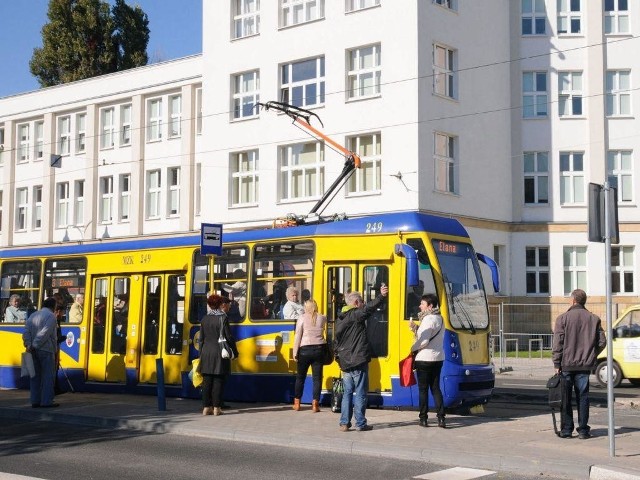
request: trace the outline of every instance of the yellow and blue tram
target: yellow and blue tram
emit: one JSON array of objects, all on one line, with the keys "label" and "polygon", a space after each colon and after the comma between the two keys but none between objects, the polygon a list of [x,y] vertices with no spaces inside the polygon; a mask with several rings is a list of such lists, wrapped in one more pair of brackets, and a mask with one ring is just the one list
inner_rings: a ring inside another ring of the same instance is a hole
[{"label": "yellow and blue tram", "polygon": [[[211,292],[233,295],[234,301],[229,316],[240,354],[225,390],[226,400],[288,402],[293,398],[296,364],[292,357],[295,321],[281,318],[285,288],[293,284],[304,296],[312,296],[329,319],[328,339],[334,338],[332,322],[342,308],[346,292],[360,291],[366,301],[375,297],[382,282],[389,286],[389,302],[368,321],[367,330],[373,358],[370,365],[370,404],[385,406],[415,405],[419,399],[414,387],[400,387],[398,362],[408,354],[413,338],[407,323],[417,316],[420,295],[434,291],[439,296],[446,329],[445,339],[446,359],[442,373],[442,390],[447,407],[479,405],[489,400],[494,384],[494,372],[489,353],[489,319],[485,289],[478,260],[467,233],[459,221],[411,211],[285,228],[223,233],[223,255],[202,256],[199,235],[177,236],[5,249],[0,254],[0,388],[28,388],[28,382],[19,376],[24,322],[10,323],[3,318],[10,296],[18,295],[25,316],[39,307],[45,297],[59,293],[70,307],[78,294],[84,295],[83,317],[68,316],[62,321],[61,368],[58,374],[63,385],[69,381],[75,390],[154,393],[157,387],[157,365],[162,364],[166,395],[192,397],[200,395],[187,378],[192,360],[198,356],[199,321],[206,313],[206,296]],[[330,391],[331,379],[341,375],[336,362],[324,368],[324,393]],[[306,401],[310,401],[311,387],[305,389]]]}]

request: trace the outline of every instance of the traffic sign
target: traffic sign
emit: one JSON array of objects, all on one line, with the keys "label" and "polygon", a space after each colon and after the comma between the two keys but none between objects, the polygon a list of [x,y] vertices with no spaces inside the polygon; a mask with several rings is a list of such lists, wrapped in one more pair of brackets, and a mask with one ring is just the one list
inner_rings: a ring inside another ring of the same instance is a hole
[{"label": "traffic sign", "polygon": [[201,226],[201,253],[204,255],[222,255],[222,224],[207,224],[203,223]]}]

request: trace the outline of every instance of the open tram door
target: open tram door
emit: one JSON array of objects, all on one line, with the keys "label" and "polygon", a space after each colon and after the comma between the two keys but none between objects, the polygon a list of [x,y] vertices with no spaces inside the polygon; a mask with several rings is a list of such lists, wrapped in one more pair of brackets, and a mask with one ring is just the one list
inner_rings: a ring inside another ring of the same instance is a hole
[{"label": "open tram door", "polygon": [[141,347],[139,381],[143,383],[157,383],[156,358],[163,358],[165,384],[181,385],[181,372],[183,348],[184,311],[186,280],[186,275],[183,271],[175,273],[151,274],[143,276],[144,303],[141,314]]}]

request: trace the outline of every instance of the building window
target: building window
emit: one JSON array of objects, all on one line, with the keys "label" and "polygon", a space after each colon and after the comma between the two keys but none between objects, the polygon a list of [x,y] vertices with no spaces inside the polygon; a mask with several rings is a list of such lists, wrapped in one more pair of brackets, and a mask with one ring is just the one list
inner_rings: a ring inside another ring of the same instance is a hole
[{"label": "building window", "polygon": [[260,33],[260,0],[233,0],[233,14],[234,38],[241,38],[253,35],[256,35]]},{"label": "building window", "polygon": [[546,32],[546,23],[545,0],[521,0],[522,10],[522,35],[544,35]]},{"label": "building window", "polygon": [[587,248],[583,246],[572,246],[563,248],[564,285],[564,294],[568,295],[574,290],[579,288],[587,292],[586,252]]},{"label": "building window", "polygon": [[584,171],[584,154],[581,152],[560,152],[560,202],[562,205],[575,204],[584,204],[585,200]]},{"label": "building window", "polygon": [[160,218],[160,208],[161,186],[160,170],[147,171],[147,176],[146,180],[147,185],[146,202],[146,213],[147,219],[155,219]]},{"label": "building window", "polygon": [[100,221],[102,223],[111,223],[112,219],[113,190],[113,177],[109,176],[100,178],[100,205],[99,209]]},{"label": "building window", "polygon": [[604,5],[605,14],[604,23],[605,34],[628,34],[630,31],[628,4],[628,0],[605,0]]},{"label": "building window", "polygon": [[381,137],[380,133],[373,133],[347,138],[347,148],[360,156],[361,162],[361,166],[351,175],[347,184],[347,194],[356,194],[378,192],[381,190]]},{"label": "building window", "polygon": [[310,142],[279,147],[281,190],[280,200],[296,200],[318,198],[324,191],[324,145],[320,142]]},{"label": "building window", "polygon": [[70,117],[68,116],[58,118],[58,151],[59,155],[68,155],[70,152],[71,132],[70,123]]},{"label": "building window", "polygon": [[632,151],[610,150],[607,154],[608,180],[610,186],[617,189],[617,197],[619,202],[629,203],[633,202],[633,162]]},{"label": "building window", "polygon": [[254,205],[258,203],[259,179],[258,173],[259,163],[259,150],[250,150],[231,154],[231,164],[230,168],[231,176],[231,205],[235,206]]},{"label": "building window", "polygon": [[196,134],[201,135],[202,133],[203,121],[202,112],[203,100],[202,96],[203,92],[201,87],[196,90]]},{"label": "building window", "polygon": [[380,95],[381,89],[381,48],[380,44],[352,49],[347,52],[348,67],[347,80],[348,89],[347,94],[347,99],[357,99],[370,97]]},{"label": "building window", "polygon": [[44,156],[44,121],[39,121],[34,123],[35,137],[35,143],[34,154],[35,160],[42,160]]},{"label": "building window", "polygon": [[260,101],[259,88],[259,70],[247,72],[239,74],[233,76],[233,118],[236,119],[258,116],[258,111],[255,105]]},{"label": "building window", "polygon": [[162,136],[162,99],[157,99],[149,100],[148,105],[147,141],[154,141],[161,140]]},{"label": "building window", "polygon": [[119,189],[120,193],[119,214],[119,218],[120,222],[128,222],[130,215],[130,206],[131,178],[130,174],[124,174],[119,176]]},{"label": "building window", "polygon": [[76,152],[81,153],[85,151],[86,147],[86,114],[77,114],[76,117]]},{"label": "building window", "polygon": [[0,165],[4,164],[3,163],[3,154],[5,139],[5,133],[4,128],[0,128]]},{"label": "building window", "polygon": [[345,0],[345,12],[351,12],[361,10],[381,5],[380,4],[380,0]]},{"label": "building window", "polygon": [[101,149],[108,149],[114,147],[114,134],[115,130],[114,117],[114,108],[113,107],[107,108],[101,110],[100,114],[101,132],[101,143],[100,145]]},{"label": "building window", "polygon": [[524,152],[524,202],[529,205],[540,204],[548,204],[549,201],[548,152]]},{"label": "building window", "polygon": [[582,105],[582,72],[558,72],[559,110],[559,116],[578,116],[583,114]]},{"label": "building window", "polygon": [[440,192],[451,193],[457,193],[456,184],[456,138],[444,133],[434,132],[434,169],[435,189]]},{"label": "building window", "polygon": [[42,226],[42,186],[34,186],[33,189],[33,230],[40,230]]},{"label": "building window", "polygon": [[557,0],[558,13],[557,20],[557,24],[558,34],[578,34],[582,33],[581,28],[582,13],[581,12],[581,0]]},{"label": "building window", "polygon": [[169,98],[169,106],[170,110],[169,115],[169,136],[174,138],[181,136],[182,108],[181,95],[176,95]]},{"label": "building window", "polygon": [[441,45],[434,44],[433,49],[433,92],[439,95],[455,98],[455,83],[456,79],[455,72],[456,67],[455,63],[456,55],[456,51]]},{"label": "building window", "polygon": [[167,169],[168,179],[167,210],[168,216],[177,216],[180,212],[180,194],[181,172],[179,167],[175,167]]},{"label": "building window", "polygon": [[84,192],[85,180],[77,180],[74,184],[74,221],[75,225],[84,225]]},{"label": "building window", "polygon": [[547,72],[523,72],[523,118],[547,117]]},{"label": "building window", "polygon": [[17,127],[18,133],[18,163],[24,163],[29,161],[30,157],[31,145],[30,128],[30,124],[22,124]]},{"label": "building window", "polygon": [[325,88],[325,65],[324,56],[310,59],[281,65],[281,82],[280,97],[281,101],[298,107],[306,107],[324,104]]},{"label": "building window", "polygon": [[630,71],[616,70],[611,70],[606,72],[606,110],[607,116],[627,116],[631,114],[631,100]]},{"label": "building window", "polygon": [[286,27],[308,22],[319,19],[324,18],[324,0],[281,0],[281,10],[280,27]]},{"label": "building window", "polygon": [[68,226],[69,202],[69,186],[68,182],[64,182],[56,184],[57,212],[57,228],[63,228]]},{"label": "building window", "polygon": [[4,191],[0,190],[0,232],[2,231],[3,223],[3,192]]},{"label": "building window", "polygon": [[29,205],[28,204],[28,188],[20,188],[16,190],[16,210],[15,227],[17,231],[22,231],[26,230],[27,226],[27,218]]},{"label": "building window", "polygon": [[526,294],[549,294],[550,290],[549,253],[549,247],[526,247]]},{"label": "building window", "polygon": [[433,3],[452,10],[456,10],[457,8],[457,0],[433,0]]},{"label": "building window", "polygon": [[131,122],[132,104],[128,104],[122,106],[120,110],[120,146],[126,146],[131,144],[131,130],[132,126]]},{"label": "building window", "polygon": [[634,246],[611,246],[611,283],[612,293],[616,294],[621,293],[634,293]]},{"label": "building window", "polygon": [[201,211],[202,185],[201,181],[202,173],[202,164],[197,162],[196,166],[194,182],[194,199],[195,203],[194,208],[196,216],[200,215]]}]

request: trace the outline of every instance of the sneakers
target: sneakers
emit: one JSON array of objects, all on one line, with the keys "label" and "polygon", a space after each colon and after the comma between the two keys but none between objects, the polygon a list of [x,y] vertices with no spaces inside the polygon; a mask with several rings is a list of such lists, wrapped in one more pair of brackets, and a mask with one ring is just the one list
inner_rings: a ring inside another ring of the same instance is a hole
[{"label": "sneakers", "polygon": [[362,427],[358,427],[357,426],[356,431],[369,431],[373,430],[373,426],[369,425],[365,425]]},{"label": "sneakers", "polygon": [[588,439],[592,437],[590,433],[589,432],[585,432],[583,433],[579,433],[578,438],[581,439]]},{"label": "sneakers", "polygon": [[562,432],[557,435],[561,438],[572,438],[572,434],[570,433]]},{"label": "sneakers", "polygon": [[348,432],[352,425],[349,423],[345,425],[340,425],[339,430],[342,432]]}]

